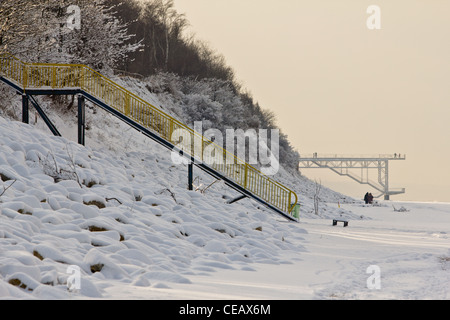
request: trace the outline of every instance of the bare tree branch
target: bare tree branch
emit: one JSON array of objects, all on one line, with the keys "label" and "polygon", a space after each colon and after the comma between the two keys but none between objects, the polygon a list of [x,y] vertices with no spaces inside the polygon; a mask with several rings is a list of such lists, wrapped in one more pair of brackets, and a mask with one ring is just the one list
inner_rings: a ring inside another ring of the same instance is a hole
[{"label": "bare tree branch", "polygon": [[4,186],[3,190],[4,189],[2,193],[1,192],[0,197],[3,196],[4,193],[18,180],[14,180],[9,186],[5,188]]}]

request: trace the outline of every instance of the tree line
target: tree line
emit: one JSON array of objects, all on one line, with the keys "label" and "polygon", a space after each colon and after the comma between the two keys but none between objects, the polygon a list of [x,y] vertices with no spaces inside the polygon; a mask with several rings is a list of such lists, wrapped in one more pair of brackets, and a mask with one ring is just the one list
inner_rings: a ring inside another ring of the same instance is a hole
[{"label": "tree line", "polygon": [[128,27],[128,32],[142,41],[142,48],[129,54],[129,58],[118,66],[131,73],[137,73],[147,76],[160,72],[172,72],[181,76],[193,76],[199,78],[213,78],[234,81],[234,73],[231,67],[227,66],[223,56],[215,52],[204,42],[196,39],[194,35],[186,35],[186,30],[189,25],[187,18],[176,11],[173,0],[155,0],[139,1],[133,0],[124,2],[120,0],[108,0],[109,4],[116,7],[116,14]]}]

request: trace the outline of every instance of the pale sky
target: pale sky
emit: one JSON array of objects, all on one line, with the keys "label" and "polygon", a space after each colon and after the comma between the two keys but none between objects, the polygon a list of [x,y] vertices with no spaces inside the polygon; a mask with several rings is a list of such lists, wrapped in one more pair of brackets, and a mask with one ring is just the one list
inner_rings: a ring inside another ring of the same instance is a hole
[{"label": "pale sky", "polygon": [[[338,0],[175,0],[175,7],[179,13],[185,13],[190,25],[188,32],[195,33],[197,38],[206,41],[218,52],[224,55],[228,64],[234,69],[237,78],[263,108],[273,110],[277,117],[279,126],[300,153],[376,154],[395,153],[407,154],[407,160],[390,162],[390,188],[403,187],[407,189],[404,195],[392,196],[391,200],[450,201],[450,1],[446,0]],[[362,198],[365,192],[374,190],[325,169],[301,170],[306,177],[321,180],[322,184],[348,195]],[[369,30],[365,24],[370,15],[366,11],[370,4],[381,8],[381,30]],[[377,170],[370,172],[372,180],[377,180]]]}]

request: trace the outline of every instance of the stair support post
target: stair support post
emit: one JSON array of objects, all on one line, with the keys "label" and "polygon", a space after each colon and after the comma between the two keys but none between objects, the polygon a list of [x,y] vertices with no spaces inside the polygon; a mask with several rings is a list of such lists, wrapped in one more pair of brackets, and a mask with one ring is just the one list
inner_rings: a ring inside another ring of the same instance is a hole
[{"label": "stair support post", "polygon": [[78,143],[84,146],[85,144],[85,97],[79,93],[78,98]]},{"label": "stair support post", "polygon": [[193,162],[190,162],[188,165],[188,190],[192,191],[193,189]]},{"label": "stair support post", "polygon": [[22,122],[28,124],[29,124],[29,100],[27,95],[25,94],[23,94],[22,97]]}]

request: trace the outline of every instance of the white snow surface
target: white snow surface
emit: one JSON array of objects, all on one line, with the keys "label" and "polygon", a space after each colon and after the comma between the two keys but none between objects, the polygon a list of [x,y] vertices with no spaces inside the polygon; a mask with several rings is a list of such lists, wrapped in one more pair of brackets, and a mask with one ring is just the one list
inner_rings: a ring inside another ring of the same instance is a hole
[{"label": "white snow surface", "polygon": [[[0,118],[0,232],[0,299],[450,299],[450,204],[382,201],[376,206],[369,206],[323,187],[319,216],[313,214],[312,195],[314,184],[304,177],[281,170],[276,178],[297,192],[301,205],[299,223],[289,222],[252,200],[245,199],[230,205],[225,201],[239,195],[228,187],[209,176],[194,168],[196,191],[187,191],[187,166],[172,164],[169,151],[103,112],[90,110],[88,115],[96,125],[88,131],[87,148],[76,144],[73,133],[75,126],[52,114],[65,138],[51,136],[40,122],[30,125]],[[379,288],[371,287],[374,274],[366,272],[371,265],[379,268]],[[78,288],[70,287],[74,268],[80,268]],[[350,225],[332,225],[332,219],[347,219]],[[395,207],[408,209],[394,212]]]}]

